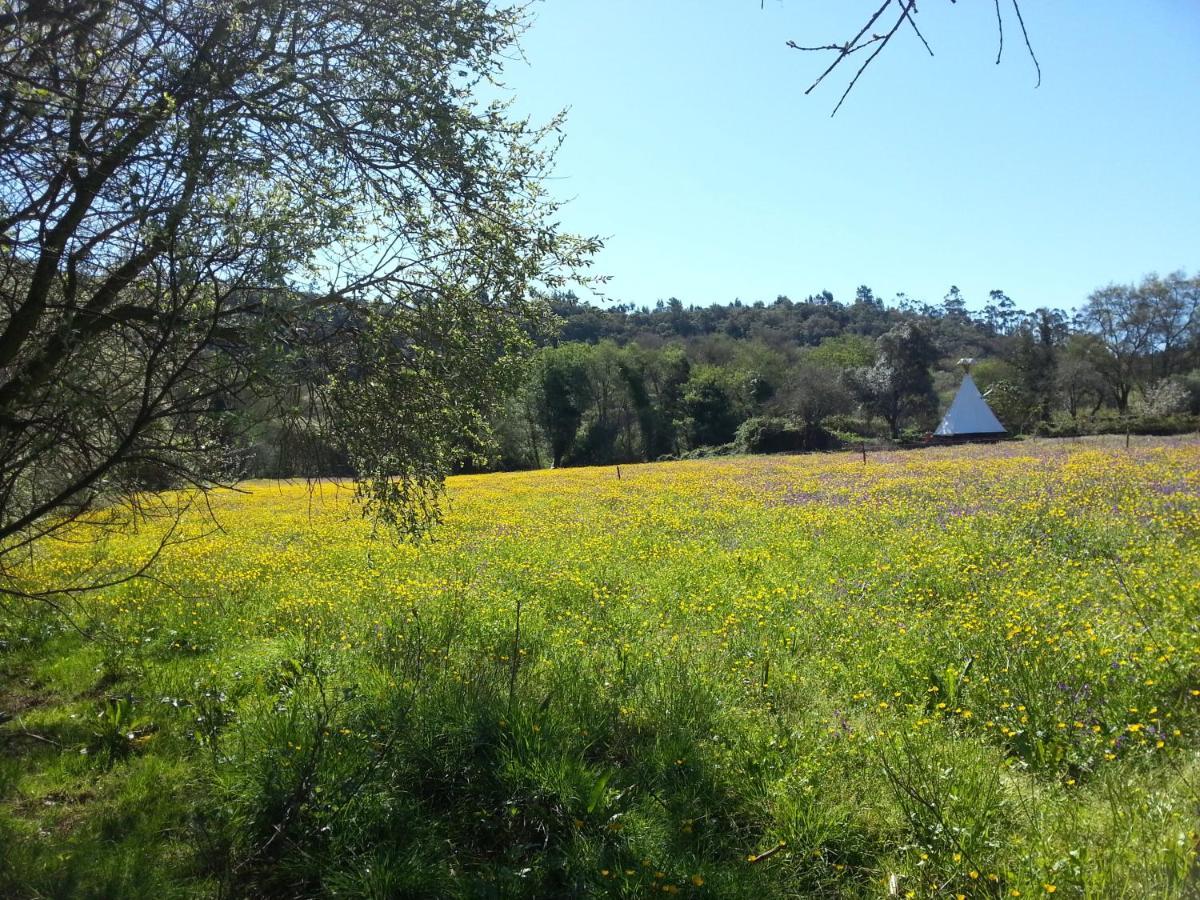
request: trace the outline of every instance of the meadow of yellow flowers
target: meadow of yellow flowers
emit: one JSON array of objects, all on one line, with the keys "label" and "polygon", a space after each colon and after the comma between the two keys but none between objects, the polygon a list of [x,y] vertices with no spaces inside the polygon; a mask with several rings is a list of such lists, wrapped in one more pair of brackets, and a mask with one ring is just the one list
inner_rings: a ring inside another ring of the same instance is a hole
[{"label": "meadow of yellow flowers", "polygon": [[[83,596],[71,607],[88,640],[56,613],[9,605],[0,612],[0,880],[14,896],[646,896],[1183,897],[1200,889],[1200,441],[1190,438],[1012,443],[877,454],[741,458],[451,478],[444,522],[424,544],[396,543],[359,515],[346,484],[253,483],[193,507],[148,576]],[[56,547],[31,561],[31,587],[149,558],[162,534],[155,526]]]}]

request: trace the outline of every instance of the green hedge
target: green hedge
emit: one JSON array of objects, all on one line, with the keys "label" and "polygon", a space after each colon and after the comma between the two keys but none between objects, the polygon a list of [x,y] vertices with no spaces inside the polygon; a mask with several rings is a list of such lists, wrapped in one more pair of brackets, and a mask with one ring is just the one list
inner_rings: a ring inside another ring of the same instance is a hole
[{"label": "green hedge", "polygon": [[1200,416],[1182,415],[1161,416],[1109,417],[1050,423],[1040,423],[1035,430],[1036,436],[1049,437],[1076,437],[1089,435],[1124,434],[1165,436],[1190,433],[1200,431]]}]

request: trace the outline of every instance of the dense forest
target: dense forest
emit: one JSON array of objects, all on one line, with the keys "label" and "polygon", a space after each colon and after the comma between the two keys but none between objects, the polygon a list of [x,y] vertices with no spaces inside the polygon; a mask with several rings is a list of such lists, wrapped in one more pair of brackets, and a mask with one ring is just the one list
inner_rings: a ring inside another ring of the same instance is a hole
[{"label": "dense forest", "polygon": [[[461,468],[511,469],[620,463],[716,453],[824,450],[850,443],[917,441],[934,428],[961,380],[960,358],[974,358],[973,376],[1011,435],[1072,435],[1104,431],[1162,433],[1195,430],[1200,409],[1200,277],[1178,272],[1162,277],[1151,274],[1135,285],[1111,285],[1093,292],[1078,310],[1022,309],[1002,291],[992,291],[981,311],[972,311],[961,291],[952,286],[938,305],[899,295],[886,304],[868,286],[860,286],[851,302],[841,302],[827,291],[799,300],[686,306],[675,297],[654,307],[596,306],[563,291],[543,298],[553,314],[548,327],[531,335],[534,351],[490,425],[494,442]],[[284,441],[260,432],[254,459],[256,474],[291,475]]]}]

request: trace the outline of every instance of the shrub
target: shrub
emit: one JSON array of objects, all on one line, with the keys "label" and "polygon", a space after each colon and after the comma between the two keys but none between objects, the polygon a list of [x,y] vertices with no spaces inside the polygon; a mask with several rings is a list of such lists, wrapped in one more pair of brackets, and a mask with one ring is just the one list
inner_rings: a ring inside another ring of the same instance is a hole
[{"label": "shrub", "polygon": [[804,425],[788,419],[773,417],[753,417],[743,422],[738,428],[734,444],[744,453],[767,453],[797,451],[806,449]]},{"label": "shrub", "polygon": [[851,441],[855,438],[876,437],[876,430],[855,416],[844,414],[835,414],[824,419],[822,423],[823,428],[840,437],[844,441]]},{"label": "shrub", "polygon": [[787,452],[797,452],[835,449],[844,443],[837,435],[819,426],[807,427],[802,423],[790,419],[775,417],[755,417],[744,421],[739,428],[733,445],[739,452],[757,454]]},{"label": "shrub", "polygon": [[738,452],[743,452],[738,449],[737,445],[731,443],[714,446],[701,446],[693,449],[682,454],[678,459],[691,460],[733,455]]},{"label": "shrub", "polygon": [[1191,433],[1200,431],[1200,416],[1178,415],[1146,415],[1122,418],[1112,417],[1038,424],[1036,436],[1058,438],[1091,435],[1118,435],[1129,434],[1147,436],[1165,436]]},{"label": "shrub", "polygon": [[1142,435],[1169,435],[1182,434],[1200,431],[1200,417],[1181,415],[1171,415],[1161,416],[1147,415],[1133,419],[1129,422],[1128,431],[1133,434]]},{"label": "shrub", "polygon": [[924,443],[929,437],[929,432],[925,429],[911,426],[902,429],[899,435],[899,442],[903,444],[911,444]]},{"label": "shrub", "polygon": [[1067,421],[1065,422],[1039,422],[1034,430],[1034,434],[1039,437],[1048,437],[1059,438],[1078,437],[1089,432],[1086,425],[1078,421]]}]

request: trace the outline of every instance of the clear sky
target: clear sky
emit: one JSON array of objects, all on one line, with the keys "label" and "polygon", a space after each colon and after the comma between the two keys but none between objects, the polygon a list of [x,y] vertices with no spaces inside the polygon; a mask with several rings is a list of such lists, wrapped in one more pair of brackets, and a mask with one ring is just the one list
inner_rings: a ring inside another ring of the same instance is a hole
[{"label": "clear sky", "polygon": [[1136,280],[1149,271],[1200,270],[1200,4],[1194,0],[1022,0],[1022,10],[1044,74],[1040,89],[1007,0],[1004,59],[998,67],[995,10],[988,0],[923,0],[919,19],[936,55],[931,59],[912,32],[903,30],[869,69],[835,118],[829,116],[852,71],[849,67],[806,98],[804,90],[829,59],[786,48],[786,40],[815,44],[846,40],[879,4],[874,0],[763,0],[676,0],[544,0],[533,7],[534,20],[522,43],[527,60],[511,63],[505,75],[522,111],[540,118],[569,107],[564,145],[551,190],[569,202],[561,220],[568,229],[607,238],[596,269],[611,276],[607,300],[641,305],[676,296],[688,304],[801,298],[826,288],[847,302],[861,283],[889,302],[898,291],[936,304],[954,283],[978,309],[991,289],[1004,289],[1022,308],[1078,306],[1096,286]]}]

